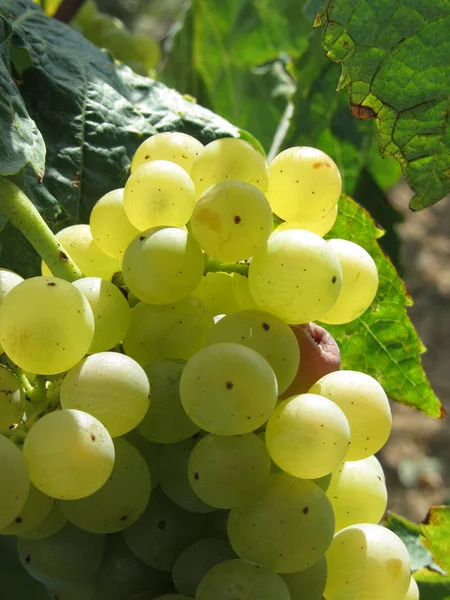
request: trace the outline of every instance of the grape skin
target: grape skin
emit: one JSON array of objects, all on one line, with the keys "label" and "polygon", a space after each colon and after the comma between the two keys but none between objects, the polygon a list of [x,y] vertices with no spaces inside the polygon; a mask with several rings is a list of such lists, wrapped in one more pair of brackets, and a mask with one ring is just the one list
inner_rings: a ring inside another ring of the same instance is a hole
[{"label": "grape skin", "polygon": [[137,150],[133,158],[131,168],[132,173],[142,164],[148,161],[157,160],[163,160],[170,161],[181,167],[189,174],[197,157],[202,151],[204,147],[201,143],[191,136],[180,132],[163,132],[154,135],[143,142]]},{"label": "grape skin", "polygon": [[6,528],[19,514],[25,504],[29,493],[30,485],[30,479],[28,475],[27,466],[21,451],[11,440],[0,434],[0,478],[1,484],[0,507],[0,528]]}]

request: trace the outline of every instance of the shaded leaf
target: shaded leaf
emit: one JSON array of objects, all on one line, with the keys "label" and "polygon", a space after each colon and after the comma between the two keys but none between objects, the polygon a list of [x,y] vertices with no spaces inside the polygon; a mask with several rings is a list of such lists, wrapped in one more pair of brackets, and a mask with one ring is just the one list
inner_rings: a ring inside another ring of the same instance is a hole
[{"label": "shaded leaf", "polygon": [[343,195],[339,202],[339,214],[335,225],[327,237],[347,239],[359,244],[367,250],[376,262],[379,274],[379,289],[372,305],[360,318],[343,325],[326,325],[328,329],[338,342],[341,350],[341,368],[362,371],[371,375],[379,381],[391,399],[420,410],[430,416],[439,418],[444,414],[441,404],[433,392],[422,367],[420,356],[423,346],[407,314],[406,306],[411,305],[411,301],[390,259],[382,252],[377,241],[382,234],[368,213],[352,199]]},{"label": "shaded leaf", "polygon": [[380,139],[379,144],[382,155],[395,157],[401,165],[406,179],[415,193],[410,205],[413,210],[420,210],[438,201],[450,191],[450,131],[448,127],[450,86],[450,39],[448,32],[450,21],[450,3],[446,0],[427,2],[420,0],[374,0],[369,3],[356,0],[326,0],[316,23],[324,27],[323,46],[332,61],[343,63],[339,89],[349,86],[352,114],[361,119],[376,117]]}]

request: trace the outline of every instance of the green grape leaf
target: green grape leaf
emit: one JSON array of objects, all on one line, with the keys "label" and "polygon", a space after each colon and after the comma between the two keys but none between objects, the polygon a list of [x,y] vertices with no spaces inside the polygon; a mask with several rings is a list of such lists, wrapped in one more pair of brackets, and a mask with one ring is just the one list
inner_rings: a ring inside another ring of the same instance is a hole
[{"label": "green grape leaf", "polygon": [[395,157],[401,165],[406,179],[415,193],[410,205],[413,210],[419,210],[435,203],[450,192],[450,130],[448,123],[450,108],[450,64],[448,60],[450,45],[448,30],[450,23],[450,2],[446,0],[425,1],[421,0],[373,0],[367,3],[356,0],[327,0],[316,20],[316,26],[324,26],[323,45],[329,59],[342,64],[342,72],[338,89],[349,86],[351,113],[361,119],[376,118],[379,134],[379,144],[382,155]]},{"label": "green grape leaf", "polygon": [[45,146],[44,141],[35,123],[29,114],[10,69],[10,42],[13,32],[11,24],[0,13],[0,129],[3,133],[0,137],[0,176],[12,175],[23,169],[25,165],[30,164],[38,178],[42,179],[44,173],[45,157]]},{"label": "green grape leaf", "polygon": [[420,594],[420,600],[450,600],[450,577],[441,575],[441,574],[429,569],[422,569],[414,573],[414,577],[418,583]]},{"label": "green grape leaf", "polygon": [[335,225],[327,237],[347,239],[359,244],[366,249],[376,262],[379,274],[379,285],[378,292],[371,307],[359,318],[349,323],[341,325],[326,325],[328,329],[338,342],[341,350],[342,368],[362,371],[371,375],[379,381],[391,399],[420,410],[430,416],[439,418],[445,414],[441,404],[432,391],[421,364],[420,354],[425,350],[407,314],[406,306],[411,306],[412,302],[390,259],[382,251],[377,241],[383,233],[364,209],[349,197],[342,195],[339,204],[339,214]]},{"label": "green grape leaf", "polygon": [[450,576],[450,506],[435,506],[430,510],[426,519],[422,524],[422,530],[424,535],[422,539],[423,544],[432,554],[436,562],[444,568]]},{"label": "green grape leaf", "polygon": [[[187,132],[205,143],[222,136],[239,136],[239,130],[225,120],[154,80],[136,75],[129,68],[116,66],[109,54],[97,48],[69,26],[46,16],[32,0],[0,0],[1,21],[12,31],[9,41],[11,50],[7,67],[16,70],[19,78],[18,84],[11,92],[12,100],[20,91],[21,101],[41,132],[47,147],[46,170],[43,182],[39,184],[30,167],[21,172],[24,189],[54,231],[76,222],[87,222],[93,205],[100,196],[112,189],[123,187],[129,172],[132,156],[143,139],[156,132],[174,130]],[[39,273],[39,259],[30,245],[8,222],[0,233],[0,255],[2,266],[15,270],[26,277]],[[5,172],[8,155],[0,152],[0,172]],[[1,119],[6,118],[7,110],[0,110]]]}]

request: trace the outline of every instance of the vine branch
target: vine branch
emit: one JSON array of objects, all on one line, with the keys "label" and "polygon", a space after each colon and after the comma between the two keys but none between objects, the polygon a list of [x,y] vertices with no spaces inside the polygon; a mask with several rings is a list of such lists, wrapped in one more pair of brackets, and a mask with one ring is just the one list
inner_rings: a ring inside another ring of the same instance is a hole
[{"label": "vine branch", "polygon": [[204,273],[214,272],[218,272],[237,273],[247,277],[249,268],[249,262],[245,261],[239,262],[226,263],[210,257],[207,257]]},{"label": "vine branch", "polygon": [[85,0],[63,0],[53,16],[53,18],[62,22],[69,23],[75,16],[83,4],[84,4]]}]

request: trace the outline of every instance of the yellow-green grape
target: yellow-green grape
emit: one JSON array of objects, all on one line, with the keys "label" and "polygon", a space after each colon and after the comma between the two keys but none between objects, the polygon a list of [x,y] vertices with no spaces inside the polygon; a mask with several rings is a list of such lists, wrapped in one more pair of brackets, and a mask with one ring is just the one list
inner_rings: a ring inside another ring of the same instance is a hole
[{"label": "yellow-green grape", "polygon": [[153,160],[142,165],[134,171],[127,181],[124,190],[123,203],[126,215],[130,222],[140,231],[159,226],[172,226],[179,227],[185,225],[191,217],[195,202],[195,190],[191,178],[183,168],[172,162],[165,160]]},{"label": "yellow-green grape", "polygon": [[325,555],[314,564],[308,568],[294,573],[283,574],[282,577],[289,589],[291,600],[321,600],[326,583],[327,571],[327,565]]},{"label": "yellow-green grape", "polygon": [[199,513],[208,513],[214,511],[215,507],[210,506],[201,500],[192,488],[188,476],[188,465],[191,452],[195,447],[199,438],[200,434],[198,433],[190,438],[177,443],[163,445],[158,454],[158,463],[160,478],[160,485],[165,494],[175,503],[189,511]]},{"label": "yellow-green grape", "polygon": [[411,576],[410,584],[406,595],[404,599],[405,600],[419,600],[419,589],[414,577]]},{"label": "yellow-green grape", "polygon": [[158,486],[153,492],[146,510],[140,519],[134,524],[123,532],[126,542],[135,555],[146,564],[162,571],[172,571],[175,561],[184,548],[204,536],[206,520],[207,515],[189,512],[169,500]]},{"label": "yellow-green grape", "polygon": [[[63,229],[56,234],[57,239],[69,254],[79,268],[86,277],[94,276],[109,280],[111,280],[113,275],[121,270],[121,265],[119,260],[110,256],[103,252],[93,239],[89,225],[83,224],[78,224]],[[42,275],[52,275],[46,264],[42,262]]]},{"label": "yellow-green grape", "polygon": [[368,457],[367,456],[366,461],[371,464],[373,468],[377,471],[377,473],[381,478],[384,483],[386,481],[385,476],[385,474],[382,466],[379,461],[375,455],[372,455]]},{"label": "yellow-green grape", "polygon": [[189,546],[180,554],[175,563],[173,569],[173,581],[177,591],[181,594],[185,594],[189,597],[194,598],[197,587],[204,575],[213,567],[218,564],[227,560],[237,557],[227,540],[208,538],[200,539]]},{"label": "yellow-green grape", "polygon": [[343,277],[342,287],[337,300],[330,310],[319,319],[323,322],[329,324],[342,324],[350,322],[361,316],[370,306],[376,295],[378,287],[378,273],[376,265],[369,253],[360,246],[350,241],[339,239],[333,239],[328,242],[338,256],[341,265]]},{"label": "yellow-green grape", "polygon": [[178,359],[187,360],[205,345],[207,335],[214,324],[212,316],[200,300],[192,296],[188,297],[177,303],[157,306],[140,302],[131,310],[131,323],[128,332],[123,341],[125,352],[143,366],[146,366],[152,362],[164,359]]},{"label": "yellow-green grape", "polygon": [[141,165],[149,161],[160,160],[170,161],[183,168],[189,174],[197,157],[202,151],[204,147],[203,144],[191,136],[180,132],[165,132],[158,133],[147,139],[140,145],[135,154],[132,161],[131,168],[132,173]]},{"label": "yellow-green grape", "polygon": [[72,283],[83,295],[87,300],[92,310],[95,324],[94,335],[89,351],[90,354],[109,350],[122,341],[129,327],[131,318],[129,305],[126,299],[119,289],[109,281],[98,278],[91,277],[78,280]]},{"label": "yellow-green grape", "polygon": [[248,277],[246,277],[238,273],[232,273],[233,290],[235,299],[240,310],[245,310],[258,309],[258,306],[253,298],[250,293]]},{"label": "yellow-green grape", "polygon": [[0,506],[0,528],[2,529],[6,527],[19,515],[25,504],[29,493],[30,485],[30,480],[27,469],[27,466],[21,451],[11,440],[0,434],[0,479],[1,483]]},{"label": "yellow-green grape", "polygon": [[265,244],[272,230],[272,212],[269,204],[263,193],[254,186],[242,181],[223,181],[207,189],[199,198],[192,213],[191,224],[192,234],[206,254],[223,261],[240,261],[253,256],[256,250]]},{"label": "yellow-green grape", "polygon": [[265,358],[274,371],[278,384],[278,394],[281,395],[289,386],[297,373],[300,361],[300,354],[298,342],[291,328],[283,321],[274,315],[260,310],[244,310],[226,316],[216,323],[208,336],[207,344],[227,342],[239,343],[255,350]]},{"label": "yellow-green grape", "polygon": [[90,216],[90,227],[93,238],[95,242],[104,253],[117,259],[122,260],[125,251],[128,246],[139,233],[139,230],[131,224],[125,213],[123,202],[124,189],[116,189],[106,194],[99,199],[92,209]]},{"label": "yellow-green grape", "polygon": [[21,420],[24,411],[22,405],[24,398],[24,393],[19,380],[13,373],[4,366],[0,364],[0,431],[7,431],[9,427],[17,423]]},{"label": "yellow-green grape", "polygon": [[65,409],[46,414],[32,426],[25,440],[23,452],[29,471],[32,483],[47,495],[61,499],[78,499],[92,494],[105,484],[112,471],[114,462],[114,445],[108,431],[96,418],[82,411]]},{"label": "yellow-green grape", "polygon": [[319,478],[312,478],[312,481],[317,485],[325,492],[326,492],[330,484],[332,476],[332,472],[327,475]]},{"label": "yellow-green grape", "polygon": [[168,444],[179,442],[194,435],[200,429],[189,418],[183,408],[180,397],[179,384],[185,361],[179,360],[164,360],[153,362],[145,368],[151,387],[151,404],[144,418],[139,425],[139,433],[147,439],[157,443]]},{"label": "yellow-green grape", "polygon": [[239,344],[223,343],[208,346],[199,351],[186,365],[181,377],[180,386],[181,401],[187,414],[200,428],[218,435],[237,435],[252,432],[266,422],[275,407],[278,393],[276,377],[268,362],[255,351]]},{"label": "yellow-green grape", "polygon": [[191,235],[182,229],[171,227],[157,227],[145,231],[130,244],[125,253],[123,261],[123,275],[125,283],[131,292],[142,301],[152,304],[165,304],[177,302],[187,297],[199,284],[203,274],[204,260],[200,247]]},{"label": "yellow-green grape", "polygon": [[303,146],[288,148],[276,156],[269,165],[269,181],[267,196],[274,212],[285,221],[300,222],[305,220],[314,221],[326,216],[332,211],[339,199],[342,185],[339,169],[332,159],[322,151],[310,147]]},{"label": "yellow-green grape", "polygon": [[221,138],[209,143],[201,152],[191,168],[191,176],[195,186],[197,197],[201,195],[206,189],[213,185],[226,180],[237,180],[250,183],[265,194],[268,186],[269,178],[269,172],[266,160],[259,151],[242,139],[230,138]]},{"label": "yellow-green grape", "polygon": [[287,322],[295,324],[313,321],[326,314],[337,300],[342,284],[342,270],[337,255],[328,243],[315,234],[302,230],[288,230],[271,237],[266,245],[255,254],[251,262],[249,272],[249,285],[251,294],[256,302],[262,309],[275,314]]},{"label": "yellow-green grape", "polygon": [[234,294],[232,278],[230,274],[223,272],[211,272],[205,274],[202,278],[199,284],[192,293],[195,297],[199,298],[209,311],[211,315],[215,316],[221,314],[228,314],[240,310]]},{"label": "yellow-green grape", "polygon": [[188,469],[190,483],[195,493],[206,503],[217,508],[232,508],[247,505],[256,499],[260,494],[270,474],[271,461],[263,441],[256,434],[251,433],[240,436],[218,436],[210,434],[198,442],[191,452]]},{"label": "yellow-green grape", "polygon": [[334,518],[332,506],[323,491],[312,482],[293,477],[285,473],[271,474],[262,494],[252,505],[231,510],[228,525],[229,540],[236,553],[242,558],[262,565],[278,573],[292,573],[309,567],[322,557],[327,550],[333,538],[334,528]]},{"label": "yellow-green grape", "polygon": [[149,395],[150,389],[147,375],[139,364],[131,358],[116,352],[104,352],[90,355],[69,371],[64,378],[61,388],[61,406],[65,409],[74,409],[88,413],[100,421],[106,428],[113,438],[124,434],[136,427],[143,419],[149,407]]},{"label": "yellow-green grape", "polygon": [[327,600],[341,600],[345,598],[356,598],[360,600],[395,600],[404,599],[410,584],[410,560],[408,552],[402,540],[391,531],[378,525],[370,524],[361,524],[351,526],[342,530],[336,534],[327,553],[327,581],[324,595]]},{"label": "yellow-green grape", "polygon": [[238,559],[231,559],[218,564],[208,571],[199,583],[195,596],[195,600],[238,600],[290,600],[290,595],[287,585],[279,575],[270,571],[262,566]]},{"label": "yellow-green grape", "polygon": [[343,460],[347,453],[350,441],[350,427],[344,413],[336,404],[324,397],[314,394],[303,394],[287,399],[279,404],[267,423],[266,432],[266,442],[268,450],[274,462],[283,470],[293,476],[308,479],[323,477],[336,469]]},{"label": "yellow-green grape", "polygon": [[60,510],[70,522],[82,529],[95,533],[113,533],[124,529],[137,521],[147,506],[151,491],[150,474],[145,461],[137,449],[124,439],[120,438],[114,441],[115,453],[114,467],[106,483],[96,492],[84,498],[76,500],[69,500],[59,501]]},{"label": "yellow-green grape", "polygon": [[124,438],[137,449],[145,460],[150,473],[151,484],[152,490],[159,484],[158,461],[158,455],[161,445],[152,442],[142,436],[136,428],[125,435]]},{"label": "yellow-green grape", "polygon": [[144,600],[173,589],[170,573],[159,571],[141,562],[129,548],[121,534],[108,535],[105,555],[98,574],[100,580],[106,589],[116,594],[121,598],[129,598],[139,600]]},{"label": "yellow-green grape", "polygon": [[50,583],[47,588],[51,595],[52,600],[118,600],[117,595],[107,590],[104,587],[97,577],[92,576],[87,579],[72,581]]},{"label": "yellow-green grape", "polygon": [[36,527],[47,518],[55,503],[54,499],[44,494],[34,486],[30,485],[29,492],[25,503],[18,515],[13,519],[9,525],[0,531],[0,535],[18,535]]},{"label": "yellow-green grape", "polygon": [[335,529],[338,531],[352,525],[360,523],[379,523],[385,512],[387,504],[387,492],[385,483],[375,468],[367,458],[358,461],[344,462],[337,470],[333,472],[330,484],[326,493],[333,507],[336,522]]},{"label": "yellow-green grape", "polygon": [[92,534],[82,530],[69,523],[57,533],[47,538],[35,540],[19,538],[18,543],[18,553],[23,566],[32,577],[44,583],[49,583],[53,580],[71,580],[92,575],[96,572],[100,565],[103,557],[105,546],[105,536]]},{"label": "yellow-green grape", "polygon": [[286,230],[297,229],[309,231],[323,237],[331,230],[336,221],[338,213],[338,204],[325,216],[321,218],[313,220],[305,219],[298,220],[294,222],[290,221],[281,223],[274,231],[271,235],[276,235],[276,234]]},{"label": "yellow-green grape", "polygon": [[54,502],[50,511],[46,518],[36,526],[18,534],[19,538],[35,540],[49,537],[55,534],[63,528],[68,522],[64,515],[61,512],[56,502]]},{"label": "yellow-green grape", "polygon": [[346,370],[341,370],[326,375],[313,385],[308,392],[318,394],[328,398],[339,406],[347,417],[350,427],[351,444],[344,460],[360,460],[378,452],[388,440],[392,427],[392,416],[387,396],[382,387],[373,377],[361,372]]},{"label": "yellow-green grape", "polygon": [[8,293],[2,304],[0,314],[0,341],[9,358],[21,368],[32,373],[49,374],[61,373],[72,367],[83,358],[91,345],[94,333],[94,318],[90,307],[86,299],[76,288],[66,281],[52,277],[34,277],[21,283]]},{"label": "yellow-green grape", "polygon": [[[23,278],[15,273],[4,269],[0,269],[0,306],[8,292],[15,287],[20,283],[23,282]],[[3,349],[0,343],[0,353],[3,353]]]}]

